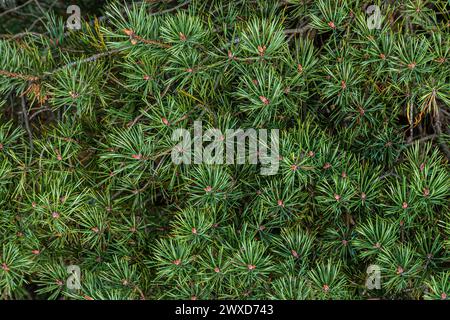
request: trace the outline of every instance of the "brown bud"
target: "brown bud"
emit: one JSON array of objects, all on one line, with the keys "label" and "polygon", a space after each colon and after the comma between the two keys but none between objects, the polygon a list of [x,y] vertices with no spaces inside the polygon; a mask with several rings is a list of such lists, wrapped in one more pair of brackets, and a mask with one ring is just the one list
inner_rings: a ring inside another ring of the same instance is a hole
[{"label": "brown bud", "polygon": [[264,96],[259,96],[260,100],[262,101],[264,105],[268,105],[270,103],[269,99],[268,99]]},{"label": "brown bud", "polygon": [[412,62],[407,65],[410,70],[413,70],[416,66],[416,62],[412,61],[414,62]]},{"label": "brown bud", "polygon": [[181,41],[186,41],[187,39],[186,35],[185,35],[181,32],[179,32],[179,37]]},{"label": "brown bud", "polygon": [[266,50],[266,46],[265,45],[263,46],[258,46],[258,51],[260,55],[260,56],[264,56]]},{"label": "brown bud", "polygon": [[134,34],[133,30],[129,29],[125,29],[123,30],[125,34],[129,36],[133,36]]},{"label": "brown bud", "polygon": [[177,266],[181,264],[181,260],[179,259],[177,259],[173,261],[173,264],[177,265]]}]

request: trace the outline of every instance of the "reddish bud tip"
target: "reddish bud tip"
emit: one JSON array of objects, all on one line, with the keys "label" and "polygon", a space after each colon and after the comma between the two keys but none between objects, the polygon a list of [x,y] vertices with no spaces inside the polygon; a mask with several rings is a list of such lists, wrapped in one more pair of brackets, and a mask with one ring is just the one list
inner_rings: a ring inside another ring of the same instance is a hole
[{"label": "reddish bud tip", "polygon": [[177,259],[173,261],[173,264],[177,265],[177,266],[181,264],[181,260],[179,259]]},{"label": "reddish bud tip", "polygon": [[398,266],[397,269],[396,273],[400,275],[401,273],[402,275],[404,271],[402,267],[400,266]]},{"label": "reddish bud tip", "polygon": [[259,96],[259,98],[263,103],[264,105],[268,105],[270,103],[269,99],[268,99],[264,96]]}]

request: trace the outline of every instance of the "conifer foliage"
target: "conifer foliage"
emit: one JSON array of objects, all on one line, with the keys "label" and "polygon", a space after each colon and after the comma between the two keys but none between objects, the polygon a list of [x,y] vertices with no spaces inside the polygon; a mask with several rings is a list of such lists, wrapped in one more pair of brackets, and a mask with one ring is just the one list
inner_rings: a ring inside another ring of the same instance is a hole
[{"label": "conifer foliage", "polygon": [[[450,122],[450,7],[447,0],[366,1],[352,0],[239,0],[108,2],[103,8],[82,12],[81,30],[66,29],[67,15],[41,0],[0,14],[0,93],[0,298],[5,299],[446,299],[450,294],[450,180],[448,167]],[[260,164],[175,164],[172,158],[177,128],[194,131],[194,121],[201,121],[205,129],[279,129],[279,171],[274,175],[260,175]],[[44,7],[45,15],[27,30],[17,30],[21,12],[41,12]],[[368,266],[379,267],[380,289],[367,286]],[[69,286],[67,266],[78,266],[81,276],[78,287]],[[367,9],[371,4],[379,8],[379,26],[373,29]],[[42,1],[42,8],[31,8]]]}]

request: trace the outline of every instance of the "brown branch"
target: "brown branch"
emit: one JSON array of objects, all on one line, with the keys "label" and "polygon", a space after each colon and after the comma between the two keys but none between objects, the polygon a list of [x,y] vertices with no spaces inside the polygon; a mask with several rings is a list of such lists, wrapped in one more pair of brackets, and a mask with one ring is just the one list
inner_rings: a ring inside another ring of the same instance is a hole
[{"label": "brown branch", "polygon": [[416,142],[421,143],[429,140],[433,140],[436,139],[437,135],[435,134],[430,134],[432,135],[425,136],[425,137],[413,140],[407,143],[408,145],[416,143]]},{"label": "brown branch", "polygon": [[169,48],[172,46],[171,45],[158,41],[145,39],[141,37],[134,33],[134,31],[130,29],[124,29],[123,32],[130,37],[132,44],[136,44],[137,42],[141,42],[146,44],[150,44],[160,46],[165,48]]},{"label": "brown branch", "polygon": [[46,111],[53,111],[49,108],[45,107],[46,108],[43,108],[32,114],[29,119],[30,121],[39,114]]},{"label": "brown branch", "polygon": [[30,3],[36,1],[34,0],[30,0],[25,3],[21,5],[15,7],[5,11],[4,12],[0,14],[0,17],[9,13],[16,11],[21,8],[24,7]]},{"label": "brown branch", "polygon": [[121,48],[123,49],[116,49],[99,53],[84,59],[78,61],[74,61],[60,67],[46,74],[46,76],[52,75],[53,74],[63,69],[87,62],[92,62],[97,60],[102,57],[108,56],[121,51],[125,49],[126,48]]},{"label": "brown branch", "polygon": [[307,24],[303,26],[295,29],[285,29],[284,32],[286,35],[291,34],[302,34],[306,31],[307,31],[311,28],[309,24]]},{"label": "brown branch", "polygon": [[16,78],[28,81],[37,81],[39,78],[35,76],[19,74],[20,73],[15,73],[4,70],[0,70],[0,75],[2,75],[11,78]]},{"label": "brown branch", "polygon": [[436,113],[434,128],[438,137],[439,145],[441,149],[445,155],[448,161],[449,158],[450,160],[450,150],[448,146],[443,142],[439,141],[442,134],[442,127],[441,120],[440,115],[441,117],[441,112],[439,109]]},{"label": "brown branch", "polygon": [[190,3],[190,0],[188,0],[183,3],[176,6],[162,11],[156,12],[151,14],[152,16],[155,15],[160,15],[174,11]]}]

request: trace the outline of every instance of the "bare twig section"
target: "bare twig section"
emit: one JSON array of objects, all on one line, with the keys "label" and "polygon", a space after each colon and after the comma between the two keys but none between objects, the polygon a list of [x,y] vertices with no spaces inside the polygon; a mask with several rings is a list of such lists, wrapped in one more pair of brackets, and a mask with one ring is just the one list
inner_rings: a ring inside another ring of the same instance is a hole
[{"label": "bare twig section", "polygon": [[119,52],[125,50],[125,48],[120,48],[122,49],[116,49],[99,53],[84,59],[78,61],[74,61],[67,64],[47,73],[47,75],[51,75],[59,71],[79,64],[96,61],[100,58],[114,54]]},{"label": "bare twig section", "polygon": [[134,33],[134,31],[130,29],[124,29],[123,32],[130,37],[131,41],[131,42],[134,46],[137,42],[142,42],[142,43],[155,45],[160,46],[165,48],[169,48],[172,46],[171,45],[158,41],[145,39],[141,37]]},{"label": "bare twig section", "polygon": [[298,28],[292,29],[285,29],[284,32],[286,35],[297,34],[302,34],[312,28],[311,27],[309,24],[307,24]]},{"label": "bare twig section", "polygon": [[433,134],[426,136],[422,138],[416,139],[409,142],[406,144],[412,144],[417,143],[415,142],[421,143],[425,142],[429,140],[433,140],[437,138],[437,135],[436,134]]},{"label": "bare twig section", "polygon": [[0,18],[1,17],[12,12],[17,11],[17,10],[22,8],[23,7],[24,7],[33,2],[35,2],[35,0],[30,0],[21,5],[17,6],[14,7],[8,10],[7,10],[0,14]]},{"label": "bare twig section", "polygon": [[183,3],[171,8],[157,12],[150,14],[153,15],[161,15],[167,13],[169,13],[183,7],[187,5],[192,1],[188,0]]},{"label": "bare twig section", "polygon": [[4,70],[0,70],[0,75],[2,75],[11,78],[16,78],[28,81],[36,81],[40,78],[35,76],[30,75],[26,75],[17,73],[11,72]]},{"label": "bare twig section", "polygon": [[134,120],[133,120],[127,124],[127,127],[131,127],[133,126],[143,117],[144,113],[149,111],[150,109],[149,107],[145,109],[141,114],[134,118]]},{"label": "bare twig section", "polygon": [[444,143],[446,142],[439,141],[439,140],[442,135],[442,129],[441,116],[441,112],[439,109],[436,113],[435,118],[434,128],[438,137],[439,146],[445,155],[448,161],[450,158],[450,151],[449,146]]},{"label": "bare twig section", "polygon": [[34,117],[35,117],[41,113],[47,111],[53,111],[49,108],[45,107],[46,108],[43,108],[37,111],[30,116],[29,121],[32,121]]},{"label": "bare twig section", "polygon": [[36,32],[26,31],[24,32],[23,32],[15,34],[2,34],[1,33],[0,38],[10,39],[11,40],[22,38],[26,36],[31,36],[31,35],[39,37],[43,36],[44,35]]},{"label": "bare twig section", "polygon": [[[171,8],[164,10],[156,12],[151,13],[150,16],[154,16],[161,15],[172,12],[181,8],[187,5],[192,1],[188,0],[183,3]],[[104,21],[108,21],[108,17],[106,16],[100,16],[96,18],[99,22]],[[92,26],[95,20],[92,20],[88,23]],[[135,3],[138,4],[140,3]]]}]

